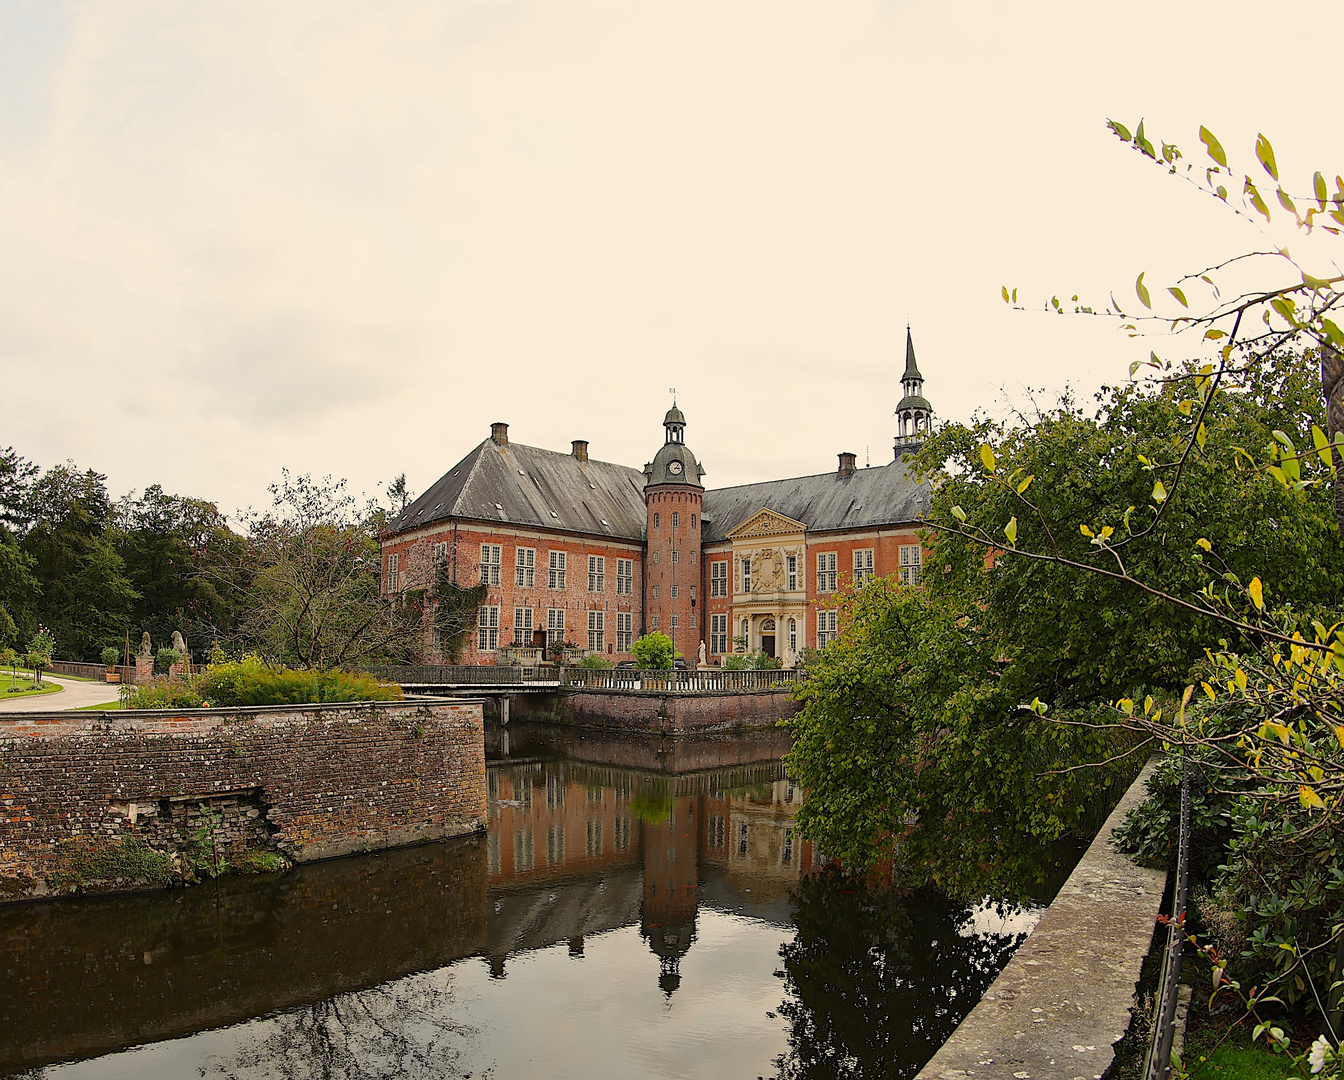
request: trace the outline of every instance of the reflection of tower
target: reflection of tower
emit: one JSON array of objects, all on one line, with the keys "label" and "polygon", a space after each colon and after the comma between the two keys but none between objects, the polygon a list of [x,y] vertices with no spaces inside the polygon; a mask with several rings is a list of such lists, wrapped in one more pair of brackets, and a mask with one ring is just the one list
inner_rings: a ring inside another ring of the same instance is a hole
[{"label": "reflection of tower", "polygon": [[641,826],[644,863],[644,882],[641,909],[641,932],[660,961],[659,985],[668,996],[680,985],[679,963],[694,941],[698,882],[697,842],[701,815],[698,811],[699,796],[674,798],[668,819],[664,822],[646,823]]},{"label": "reflection of tower", "polygon": [[658,630],[671,638],[678,652],[694,666],[703,627],[698,624],[698,588],[700,576],[701,508],[704,490],[700,479],[704,472],[684,442],[685,417],[675,403],[664,419],[665,443],[644,470],[647,525],[647,551],[645,563],[645,633]]}]

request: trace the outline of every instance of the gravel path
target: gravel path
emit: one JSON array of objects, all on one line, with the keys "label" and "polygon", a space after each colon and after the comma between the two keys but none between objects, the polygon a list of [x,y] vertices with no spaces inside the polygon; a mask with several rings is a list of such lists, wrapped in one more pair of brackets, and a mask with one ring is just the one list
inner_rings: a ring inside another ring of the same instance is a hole
[{"label": "gravel path", "polygon": [[118,696],[118,686],[114,684],[68,680],[49,675],[44,675],[43,680],[60,684],[63,688],[60,692],[3,700],[6,695],[0,695],[0,714],[15,712],[40,712],[69,710],[88,705],[105,703],[116,700]]}]

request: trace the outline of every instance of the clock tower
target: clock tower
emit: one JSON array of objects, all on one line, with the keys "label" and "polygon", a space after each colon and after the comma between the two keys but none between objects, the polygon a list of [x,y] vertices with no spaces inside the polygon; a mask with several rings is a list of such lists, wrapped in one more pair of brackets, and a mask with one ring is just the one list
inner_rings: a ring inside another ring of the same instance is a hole
[{"label": "clock tower", "polygon": [[644,573],[644,633],[659,631],[671,638],[677,651],[693,669],[698,661],[699,645],[705,634],[701,574],[702,503],[704,490],[701,481],[704,471],[684,442],[685,416],[674,402],[664,419],[665,441],[652,462],[645,466],[646,546]]}]

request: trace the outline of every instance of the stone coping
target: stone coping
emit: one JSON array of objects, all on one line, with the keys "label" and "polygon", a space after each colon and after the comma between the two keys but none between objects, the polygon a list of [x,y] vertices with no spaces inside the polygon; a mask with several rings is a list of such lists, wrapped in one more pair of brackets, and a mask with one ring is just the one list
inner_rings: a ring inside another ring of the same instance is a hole
[{"label": "stone coping", "polygon": [[431,696],[427,695],[389,701],[364,701],[287,704],[263,706],[222,706],[207,708],[120,710],[77,709],[12,712],[0,711],[0,722],[87,718],[129,721],[138,718],[157,720],[176,717],[207,719],[213,716],[273,715],[281,713],[347,711],[377,708],[422,708],[438,705],[484,703],[485,696]]},{"label": "stone coping", "polygon": [[1143,868],[1116,850],[1110,836],[1129,809],[1141,802],[1158,758],[1150,760],[1120,801],[1036,927],[980,1001],[915,1079],[925,1080],[1101,1080],[1113,1063],[1114,1045],[1128,1030],[1135,989],[1152,942],[1166,884],[1166,871]]}]

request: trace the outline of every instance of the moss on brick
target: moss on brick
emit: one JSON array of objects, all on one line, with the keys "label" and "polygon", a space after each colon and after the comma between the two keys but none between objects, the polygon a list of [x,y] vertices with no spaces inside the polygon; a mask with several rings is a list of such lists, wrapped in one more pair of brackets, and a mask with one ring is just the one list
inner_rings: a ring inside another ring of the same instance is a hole
[{"label": "moss on brick", "polygon": [[130,836],[119,839],[81,838],[69,840],[61,845],[55,868],[46,875],[47,886],[55,892],[82,891],[91,887],[167,887],[173,884],[176,876],[171,858],[150,848],[136,837]]}]

